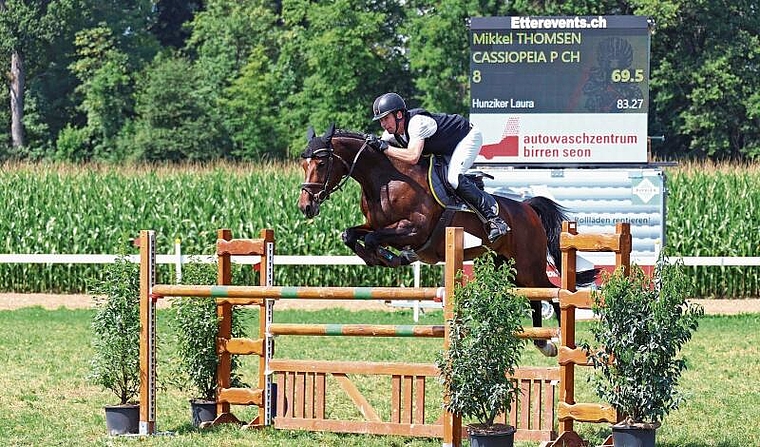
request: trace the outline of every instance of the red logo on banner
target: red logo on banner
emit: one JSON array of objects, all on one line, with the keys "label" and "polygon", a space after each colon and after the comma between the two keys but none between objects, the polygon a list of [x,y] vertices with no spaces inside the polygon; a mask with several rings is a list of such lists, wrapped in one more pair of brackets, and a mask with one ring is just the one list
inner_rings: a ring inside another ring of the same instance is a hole
[{"label": "red logo on banner", "polygon": [[502,139],[497,143],[493,144],[483,145],[479,154],[487,159],[497,156],[506,157],[504,156],[515,157],[519,155],[519,118],[511,117],[506,122],[504,131],[502,135]]}]

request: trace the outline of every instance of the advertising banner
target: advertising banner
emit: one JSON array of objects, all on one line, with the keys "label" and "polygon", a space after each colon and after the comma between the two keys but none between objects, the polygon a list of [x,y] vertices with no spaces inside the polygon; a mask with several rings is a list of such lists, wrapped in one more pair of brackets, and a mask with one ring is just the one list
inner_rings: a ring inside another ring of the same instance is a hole
[{"label": "advertising banner", "polygon": [[484,143],[476,163],[560,165],[598,165],[648,162],[647,130],[650,33],[648,18],[636,16],[595,16],[591,17],[482,17],[470,18],[470,74],[471,96],[470,121],[483,131]]}]

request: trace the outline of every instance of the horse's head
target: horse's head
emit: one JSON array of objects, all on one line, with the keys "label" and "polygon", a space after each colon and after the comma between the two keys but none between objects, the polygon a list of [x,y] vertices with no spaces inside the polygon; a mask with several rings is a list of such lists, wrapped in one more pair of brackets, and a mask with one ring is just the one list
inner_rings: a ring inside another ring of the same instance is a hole
[{"label": "horse's head", "polygon": [[339,155],[333,146],[332,138],[335,133],[335,127],[333,123],[323,136],[316,136],[313,127],[309,127],[307,134],[308,145],[301,155],[305,178],[301,186],[301,192],[299,200],[299,208],[307,218],[312,218],[319,213],[321,203],[328,199],[330,194],[341,187],[351,173],[353,165],[352,160],[346,160],[344,156]]}]

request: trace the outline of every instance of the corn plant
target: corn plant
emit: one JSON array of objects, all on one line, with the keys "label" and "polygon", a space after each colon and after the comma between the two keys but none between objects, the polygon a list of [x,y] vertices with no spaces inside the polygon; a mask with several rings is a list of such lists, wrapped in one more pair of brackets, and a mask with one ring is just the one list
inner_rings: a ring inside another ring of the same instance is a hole
[{"label": "corn plant", "polygon": [[[351,181],[325,204],[319,217],[307,221],[296,208],[303,175],[295,162],[281,164],[225,164],[162,166],[37,165],[25,164],[5,165],[0,171],[0,230],[5,236],[2,242],[3,253],[119,253],[141,229],[157,230],[157,253],[172,253],[174,239],[181,238],[184,254],[213,254],[217,228],[231,228],[235,237],[257,237],[261,228],[274,228],[278,253],[297,255],[351,255],[339,237],[344,228],[362,222],[358,185]],[[666,169],[668,197],[666,239],[675,256],[760,256],[760,199],[760,170],[754,165],[691,163]],[[20,292],[83,292],[89,278],[103,278],[103,265],[79,265],[1,264],[0,269],[0,290]],[[329,267],[277,267],[274,282],[285,285],[412,285],[411,269],[394,270],[337,266]],[[687,267],[697,295],[723,297],[757,296],[760,292],[760,267],[710,267]],[[423,285],[439,285],[442,272],[439,268],[424,268]],[[159,269],[159,283],[171,281],[171,269]],[[251,275],[244,269],[235,274],[244,281]]]}]

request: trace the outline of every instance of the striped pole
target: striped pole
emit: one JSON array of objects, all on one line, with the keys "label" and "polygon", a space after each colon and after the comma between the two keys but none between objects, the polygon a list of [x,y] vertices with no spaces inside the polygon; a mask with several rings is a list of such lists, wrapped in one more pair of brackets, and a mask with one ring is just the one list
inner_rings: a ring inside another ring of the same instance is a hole
[{"label": "striped pole", "polygon": [[381,325],[359,324],[292,324],[274,323],[270,325],[270,331],[272,335],[297,335],[320,336],[368,336],[391,337],[420,337],[443,338],[444,334],[444,325]]},{"label": "striped pole", "polygon": [[[376,287],[296,287],[278,286],[274,287],[262,286],[184,285],[155,285],[152,290],[153,295],[158,297],[177,296],[190,296],[224,298],[277,299],[319,299],[342,300],[395,300],[404,299],[408,300],[439,301],[442,294],[442,288],[430,287],[424,288]],[[236,302],[232,300],[217,301],[233,304],[246,304],[246,302]]]},{"label": "striped pole", "polygon": [[[367,336],[390,337],[414,337],[443,338],[445,334],[445,325],[383,325],[361,324],[306,324],[272,323],[269,330],[271,335],[320,336]],[[516,334],[517,338],[530,339],[549,339],[559,337],[559,328],[541,328],[525,327],[522,332]]]}]

